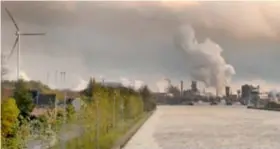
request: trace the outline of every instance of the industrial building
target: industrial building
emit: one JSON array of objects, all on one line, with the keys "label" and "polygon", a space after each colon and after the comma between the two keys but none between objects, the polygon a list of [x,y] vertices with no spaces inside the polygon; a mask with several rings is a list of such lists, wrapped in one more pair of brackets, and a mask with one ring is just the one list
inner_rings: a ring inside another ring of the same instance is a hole
[{"label": "industrial building", "polygon": [[241,94],[240,101],[243,105],[247,105],[249,103],[250,97],[252,94],[253,93],[257,95],[259,94],[259,86],[255,87],[251,85],[245,84],[246,85],[242,85],[241,88]]}]

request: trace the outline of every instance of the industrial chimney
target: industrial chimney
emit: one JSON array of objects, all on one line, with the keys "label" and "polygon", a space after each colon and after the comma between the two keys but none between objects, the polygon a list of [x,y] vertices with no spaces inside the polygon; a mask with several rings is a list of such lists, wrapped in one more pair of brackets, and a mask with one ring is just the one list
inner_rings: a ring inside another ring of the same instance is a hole
[{"label": "industrial chimney", "polygon": [[181,95],[183,95],[183,81],[181,79],[180,86]]},{"label": "industrial chimney", "polygon": [[230,95],[230,88],[231,87],[227,86],[226,85],[225,90],[226,97],[229,97]]}]

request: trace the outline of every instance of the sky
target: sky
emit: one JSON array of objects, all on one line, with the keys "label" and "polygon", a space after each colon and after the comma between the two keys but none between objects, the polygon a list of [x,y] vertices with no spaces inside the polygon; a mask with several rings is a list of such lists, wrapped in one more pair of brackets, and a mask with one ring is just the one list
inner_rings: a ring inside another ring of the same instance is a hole
[{"label": "sky", "polygon": [[[99,80],[103,78],[107,81],[136,80],[137,84],[144,81],[152,90],[157,91],[157,82],[163,78],[169,78],[174,85],[179,85],[180,80],[185,80],[184,88],[190,88],[190,82],[192,78],[189,67],[192,62],[188,57],[188,53],[178,49],[174,41],[182,26],[188,25],[192,27],[198,42],[204,42],[208,37],[222,49],[221,54],[226,63],[234,67],[235,72],[229,84],[234,90],[238,89],[242,83],[249,83],[259,85],[265,90],[276,89],[280,90],[280,70],[278,64],[280,64],[280,2],[210,2],[188,1],[174,2],[170,1],[132,2],[88,2],[70,1],[12,2],[1,2],[1,49],[3,54],[9,53],[15,40],[15,28],[4,9],[5,7],[10,10],[22,32],[46,32],[45,36],[21,37],[21,72],[29,79],[39,80],[53,87],[66,87],[74,89],[81,88],[86,85],[88,78],[92,76]],[[6,63],[11,72],[6,77],[10,79],[15,79],[16,57],[15,53]],[[66,72],[66,83],[61,82],[60,71]],[[199,81],[199,87],[204,87],[203,83]],[[55,76],[57,70],[57,78]]]}]

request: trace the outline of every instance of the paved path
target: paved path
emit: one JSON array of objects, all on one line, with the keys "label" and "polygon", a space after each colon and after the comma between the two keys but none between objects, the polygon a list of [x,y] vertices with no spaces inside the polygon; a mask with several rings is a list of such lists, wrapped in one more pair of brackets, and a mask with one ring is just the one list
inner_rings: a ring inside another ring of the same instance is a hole
[{"label": "paved path", "polygon": [[242,106],[220,106],[196,105],[194,106],[159,106],[157,111],[154,114],[139,130],[135,135],[127,144],[123,149],[280,149],[280,112],[247,109]]}]

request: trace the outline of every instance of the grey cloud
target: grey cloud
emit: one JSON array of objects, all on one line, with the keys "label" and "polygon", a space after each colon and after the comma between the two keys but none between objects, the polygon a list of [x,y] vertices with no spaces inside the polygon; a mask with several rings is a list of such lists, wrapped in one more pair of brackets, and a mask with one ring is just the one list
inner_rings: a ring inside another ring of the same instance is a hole
[{"label": "grey cloud", "polygon": [[[159,2],[61,2],[43,1],[45,2],[2,2],[2,7],[8,7],[24,31],[46,31],[48,36],[37,38],[24,38],[22,43],[23,65],[23,70],[33,78],[44,80],[46,72],[64,68],[69,72],[79,72],[79,76],[70,84],[75,84],[81,78],[85,80],[90,76],[102,74],[109,78],[117,79],[121,76],[142,80],[150,85],[162,76],[170,77],[172,80],[189,79],[189,73],[188,64],[183,52],[175,48],[173,41],[174,35],[182,23],[188,23],[192,25],[196,32],[199,41],[209,37],[224,49],[223,55],[228,63],[233,65],[237,73],[233,80],[246,79],[258,77],[268,80],[279,81],[280,71],[273,66],[280,63],[280,45],[278,41],[268,37],[271,36],[270,29],[278,34],[279,19],[275,16],[278,12],[278,5],[270,6],[275,8],[262,7],[262,13],[258,12],[259,3],[247,6],[249,4],[201,2],[197,5],[184,5],[176,10]],[[14,27],[2,8],[2,51],[8,52],[14,41]],[[244,35],[248,37],[256,37],[249,40],[238,38]],[[256,15],[250,19],[251,14]]]}]

